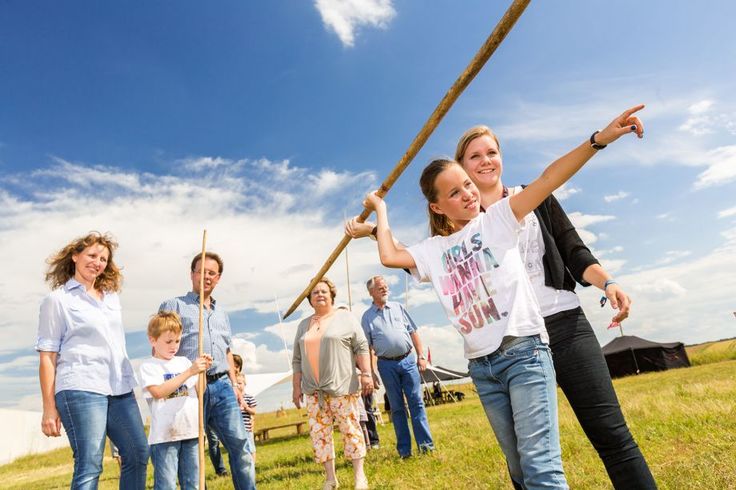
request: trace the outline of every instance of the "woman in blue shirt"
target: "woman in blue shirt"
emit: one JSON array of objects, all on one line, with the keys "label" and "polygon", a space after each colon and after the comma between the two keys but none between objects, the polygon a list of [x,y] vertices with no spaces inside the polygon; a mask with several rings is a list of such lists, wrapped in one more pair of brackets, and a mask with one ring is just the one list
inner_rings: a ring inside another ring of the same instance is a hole
[{"label": "woman in blue shirt", "polygon": [[119,449],[122,460],[120,489],[144,489],[149,450],[140,414],[133,392],[136,382],[133,369],[127,355],[118,293],[123,277],[112,259],[117,245],[110,236],[93,232],[68,244],[50,258],[46,278],[53,291],[41,303],[36,349],[40,355],[39,373],[43,402],[42,431],[48,436],[58,438],[63,424],[74,453],[74,472],[71,489],[96,489],[101,472],[106,434]]}]

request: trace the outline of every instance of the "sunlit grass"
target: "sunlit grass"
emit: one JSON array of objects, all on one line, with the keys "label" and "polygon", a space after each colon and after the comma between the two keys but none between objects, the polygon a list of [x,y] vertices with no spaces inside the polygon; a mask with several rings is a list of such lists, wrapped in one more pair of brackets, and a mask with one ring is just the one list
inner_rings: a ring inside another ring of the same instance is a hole
[{"label": "sunlit grass", "polygon": [[[736,488],[736,361],[725,361],[694,367],[616,379],[615,386],[631,429],[640,444],[661,489],[701,488],[714,489]],[[379,427],[382,448],[369,452],[366,469],[373,488],[390,489],[469,489],[510,488],[503,458],[476,395],[470,385],[461,388],[468,396],[462,403],[428,407],[428,416],[438,450],[433,454],[400,461],[393,447],[395,443],[392,427],[389,423]],[[323,478],[320,467],[313,462],[311,447],[307,436],[280,437],[276,431],[272,440],[258,446],[257,461],[258,484],[260,489],[295,489],[320,488]],[[585,489],[611,488],[604,468],[576,421],[564,397],[560,393],[560,425],[566,474],[571,487]],[[72,472],[72,458],[69,448],[40,455],[25,457],[0,468],[0,487],[13,489],[35,489],[68,488]],[[259,414],[257,423],[269,426],[303,419],[303,412],[287,410],[285,416],[277,418],[275,414]],[[115,462],[107,457],[100,489],[117,488],[119,471]],[[341,453],[342,444],[338,441],[338,477],[347,489],[352,487],[352,471]],[[207,461],[207,489],[232,489],[230,479],[216,477]],[[149,465],[149,484],[153,483]]]}]

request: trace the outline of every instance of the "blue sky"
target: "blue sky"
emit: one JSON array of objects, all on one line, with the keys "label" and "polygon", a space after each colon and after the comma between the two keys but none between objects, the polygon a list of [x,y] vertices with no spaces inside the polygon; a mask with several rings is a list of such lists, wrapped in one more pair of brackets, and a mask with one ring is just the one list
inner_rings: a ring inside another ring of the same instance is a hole
[{"label": "blue sky", "polygon": [[[118,260],[125,268],[124,311],[130,357],[144,357],[149,349],[141,329],[162,300],[188,290],[187,261],[200,248],[202,228],[208,230],[210,247],[223,254],[227,266],[218,292],[249,357],[248,372],[265,372],[286,368],[275,305],[285,309],[340,239],[343,217],[358,214],[362,195],[377,185],[401,157],[433,109],[491,31],[510,2],[462,1],[323,0],[296,2],[97,2],[5,1],[0,7],[0,240],[5,258],[0,294],[6,313],[0,321],[0,406],[40,409],[34,344],[39,301],[48,290],[43,283],[44,259],[72,238],[93,229],[112,232],[120,242]],[[388,197],[395,234],[410,244],[426,236],[424,205],[417,183],[420,170],[431,157],[453,153],[456,140],[467,127],[481,123],[494,127],[501,139],[507,185],[531,181],[546,164],[581,142],[625,108],[643,101],[646,138],[621,141],[602,152],[557,195],[589,244],[635,300],[624,331],[654,340],[696,342],[734,336],[736,275],[736,103],[734,92],[736,45],[730,20],[736,17],[734,2],[711,2],[706,9],[687,1],[615,2],[534,2],[485,68],[451,110]],[[436,363],[462,369],[461,338],[450,328],[428,288],[410,284],[408,303]],[[379,267],[373,241],[350,244],[350,280],[355,311],[362,312],[369,300],[362,283],[373,273],[388,273],[396,299],[404,300],[404,277]],[[601,343],[609,342],[616,333],[605,329],[610,313],[597,307],[598,291],[579,292]],[[341,258],[330,273],[347,302],[346,262]],[[296,321],[309,312],[304,306],[282,326],[290,344]]]}]

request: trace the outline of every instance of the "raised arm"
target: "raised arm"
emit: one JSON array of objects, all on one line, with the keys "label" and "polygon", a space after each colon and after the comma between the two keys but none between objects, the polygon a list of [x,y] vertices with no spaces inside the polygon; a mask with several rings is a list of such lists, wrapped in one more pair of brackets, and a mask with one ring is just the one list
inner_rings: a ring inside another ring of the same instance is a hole
[{"label": "raised arm", "polygon": [[510,207],[519,221],[542,203],[550,194],[573,176],[598,150],[593,147],[593,143],[601,148],[612,143],[625,134],[636,133],[639,138],[643,138],[643,125],[639,118],[632,114],[644,108],[643,104],[629,109],[616,118],[605,128],[591,137],[592,141],[586,141],[570,152],[555,161],[546,168],[539,177],[520,192],[510,197]]},{"label": "raised arm", "polygon": [[404,249],[398,248],[392,237],[388,221],[386,202],[375,193],[377,192],[370,192],[366,197],[364,204],[365,207],[376,212],[377,222],[377,231],[376,236],[378,244],[379,256],[382,264],[387,267],[411,269],[415,267],[415,262],[412,256]]}]

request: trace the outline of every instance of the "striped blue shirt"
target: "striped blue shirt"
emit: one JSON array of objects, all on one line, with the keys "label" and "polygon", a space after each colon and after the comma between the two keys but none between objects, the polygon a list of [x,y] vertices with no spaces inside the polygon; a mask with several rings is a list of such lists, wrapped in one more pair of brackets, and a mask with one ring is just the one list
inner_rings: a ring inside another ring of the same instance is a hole
[{"label": "striped blue shirt", "polygon": [[106,395],[119,395],[131,392],[137,384],[132,366],[127,356],[120,301],[117,293],[105,293],[100,300],[88,294],[82,284],[72,278],[61,287],[54,290],[41,302],[38,333],[35,349],[40,352],[58,352],[56,368],[55,393],[65,390],[80,390]]},{"label": "striped blue shirt", "polygon": [[[217,307],[217,303],[214,298],[210,298],[210,309],[204,309],[203,321],[204,353],[212,355],[213,362],[207,374],[225,373],[229,371],[229,365],[227,361],[227,353],[231,345],[232,334],[228,316],[223,310]],[[183,296],[177,297],[163,302],[159,307],[159,311],[169,311],[177,313],[181,318],[183,329],[181,343],[177,355],[186,357],[192,362],[198,357],[199,309],[199,294],[192,291]]]}]

